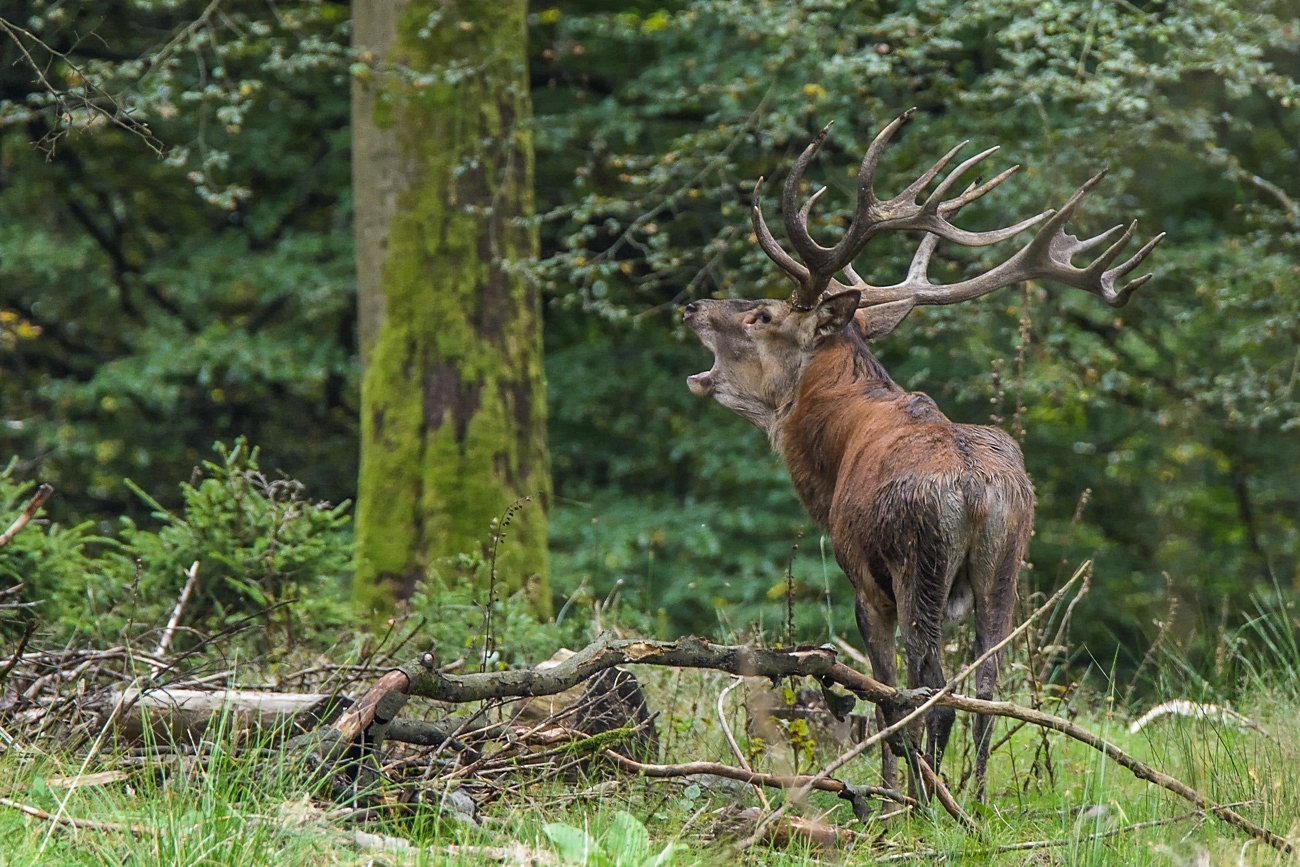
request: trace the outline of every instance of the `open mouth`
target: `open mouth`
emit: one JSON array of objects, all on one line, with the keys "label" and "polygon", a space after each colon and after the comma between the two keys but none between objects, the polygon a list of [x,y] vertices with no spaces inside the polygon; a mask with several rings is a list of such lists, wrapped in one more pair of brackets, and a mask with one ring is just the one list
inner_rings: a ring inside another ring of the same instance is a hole
[{"label": "open mouth", "polygon": [[712,368],[706,371],[689,376],[687,379],[688,386],[693,394],[699,397],[708,397],[712,395],[714,388],[714,383],[713,376],[716,369]]},{"label": "open mouth", "polygon": [[708,397],[712,395],[715,387],[714,377],[717,367],[717,355],[713,340],[712,328],[699,316],[701,303],[697,302],[689,305],[685,308],[683,319],[688,326],[694,331],[701,341],[714,355],[714,363],[709,370],[689,376],[687,380],[688,387],[693,394],[699,397]]}]

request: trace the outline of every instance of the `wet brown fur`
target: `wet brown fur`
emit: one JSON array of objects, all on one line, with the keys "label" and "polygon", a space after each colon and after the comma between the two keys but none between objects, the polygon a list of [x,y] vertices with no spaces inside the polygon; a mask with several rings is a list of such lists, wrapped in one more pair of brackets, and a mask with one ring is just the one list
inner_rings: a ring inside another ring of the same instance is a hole
[{"label": "wet brown fur", "polygon": [[[907,652],[908,686],[938,688],[946,682],[940,663],[942,622],[974,603],[977,656],[1009,634],[1019,567],[1032,530],[1034,497],[1017,443],[998,428],[951,423],[926,394],[905,392],[894,383],[867,346],[862,312],[853,323],[831,317],[824,336],[808,337],[810,326],[798,318],[818,315],[817,311],[797,312],[777,302],[698,302],[686,318],[717,356],[714,370],[704,375],[710,394],[767,430],[808,513],[830,535],[835,556],[855,587],[857,618],[877,680],[897,685],[895,627]],[[937,770],[954,720],[953,710],[936,708],[926,716],[926,758]],[[975,725],[977,793],[982,797],[992,720],[978,717]],[[994,656],[976,672],[976,696],[992,699],[1000,660]],[[755,309],[769,309],[777,319],[760,334],[753,319]],[[886,722],[898,719],[902,708],[882,708]],[[779,378],[782,363],[793,367],[789,381]],[[744,407],[736,408],[737,394],[747,392]],[[764,403],[761,414],[750,404]]]},{"label": "wet brown fur", "polygon": [[[837,560],[855,585],[858,621],[878,679],[896,685],[894,627],[897,622],[907,655],[910,687],[941,687],[945,680],[940,664],[941,628],[954,586],[974,597],[978,655],[1004,637],[1009,628],[1018,572],[1032,526],[1033,494],[1017,443],[998,428],[951,423],[927,395],[905,392],[891,381],[852,328],[821,346],[801,376],[794,405],[784,421],[781,451],[798,495],[812,518],[829,533]],[[937,768],[952,725],[953,711],[936,708],[928,720],[927,760]],[[977,671],[976,695],[992,699],[998,664],[994,659]],[[987,719],[977,724],[978,764],[987,765]]]}]

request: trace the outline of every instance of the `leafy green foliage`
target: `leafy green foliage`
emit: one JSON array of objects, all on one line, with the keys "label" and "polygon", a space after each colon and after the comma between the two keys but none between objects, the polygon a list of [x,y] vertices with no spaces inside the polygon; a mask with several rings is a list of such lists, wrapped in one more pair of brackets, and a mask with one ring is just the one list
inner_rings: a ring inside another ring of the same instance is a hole
[{"label": "leafy green foliage", "polygon": [[131,592],[146,600],[159,600],[161,611],[149,606],[133,608],[133,616],[161,615],[181,591],[190,563],[200,561],[200,579],[189,601],[191,620],[210,633],[241,624],[249,615],[265,612],[270,629],[262,633],[264,643],[293,643],[294,638],[326,636],[347,621],[348,610],[342,597],[352,557],[350,536],[347,532],[349,502],[338,505],[305,499],[303,483],[290,479],[269,479],[258,468],[258,451],[241,438],[231,448],[216,443],[219,461],[203,463],[203,476],[181,484],[184,511],[173,513],[151,501],[161,526],[156,532],[139,528],[127,518],[120,534],[126,550],[143,565]]},{"label": "leafy green foliage", "polygon": [[663,867],[674,862],[684,847],[671,842],[653,854],[648,830],[636,817],[625,811],[616,812],[599,841],[582,828],[555,822],[544,824],[543,831],[553,844],[564,863],[587,865],[591,867]]},{"label": "leafy green foliage", "polygon": [[[335,3],[280,3],[272,16],[264,5],[224,2],[217,13],[205,3],[140,4],[106,0],[72,5],[35,2],[16,24],[31,35],[0,38],[0,148],[6,179],[0,194],[0,316],[11,316],[0,388],[0,453],[23,455],[25,478],[36,472],[59,490],[59,515],[148,514],[121,480],[133,476],[154,499],[176,506],[174,480],[186,476],[213,440],[248,436],[263,445],[269,466],[289,468],[324,497],[340,502],[354,491],[356,389],[346,53],[347,6]],[[22,60],[21,46],[69,98],[113,96],[166,147],[162,161],[135,134],[65,105],[62,112]]]},{"label": "leafy green foliage", "polygon": [[[957,307],[917,311],[878,352],[901,385],[929,392],[956,421],[1025,421],[1025,453],[1039,496],[1033,589],[1058,581],[1061,561],[1095,557],[1097,589],[1079,608],[1075,629],[1097,658],[1133,667],[1154,635],[1169,572],[1182,603],[1176,632],[1197,668],[1211,664],[1223,598],[1242,613],[1256,592],[1294,593],[1300,562],[1300,407],[1296,398],[1300,176],[1295,5],[1272,1],[1185,4],[1004,0],[894,2],[685,0],[659,6],[578,0],[534,7],[531,66],[542,255],[532,270],[549,296],[546,327],[556,503],[552,513],[556,607],[608,601],[650,632],[743,632],[748,622],[784,623],[781,579],[802,514],[763,438],[718,407],[691,399],[681,378],[707,365],[708,354],[676,326],[675,306],[693,297],[783,295],[788,286],[749,239],[748,202],[755,177],[769,176],[767,214],[793,155],[830,119],[835,133],[807,177],[832,188],[812,217],[815,236],[832,241],[847,225],[856,160],[878,127],[912,105],[921,110],[884,157],[876,188],[894,193],[960,138],[1002,147],[1023,172],[961,217],[962,226],[982,230],[1059,203],[1098,167],[1112,169],[1073,222],[1081,235],[1136,216],[1142,237],[1170,232],[1152,259],[1156,277],[1120,312],[1072,290],[1034,285]],[[0,448],[24,457],[11,478],[51,480],[60,490],[55,516],[64,523],[141,508],[119,480],[128,476],[168,509],[180,508],[176,488],[211,440],[245,434],[320,496],[339,502],[354,491],[356,383],[348,157],[346,11],[341,4],[281,3],[270,19],[259,5],[226,2],[209,28],[186,29],[206,8],[197,2],[141,6],[104,2],[34,6],[29,28],[80,64],[94,88],[130,94],[173,158],[160,163],[123,129],[74,122],[47,164],[29,145],[65,122],[9,51],[0,73],[5,125],[0,203],[0,346],[7,355],[0,384]],[[800,639],[852,632],[844,580],[810,534],[794,566]],[[879,238],[856,269],[876,283],[900,276],[916,239]],[[980,251],[940,250],[932,278],[958,280],[1010,253],[1011,244]],[[111,44],[131,61],[88,56],[90,44]],[[151,51],[163,58],[149,71],[129,65]],[[1094,493],[1079,522],[1072,519],[1083,489]],[[64,65],[52,64],[61,86],[78,86]]]},{"label": "leafy green foliage", "polygon": [[[551,195],[539,273],[557,297],[551,357],[589,344],[595,324],[570,330],[571,309],[606,322],[649,357],[666,354],[675,303],[706,295],[757,297],[789,290],[751,240],[746,210],[755,177],[775,174],[769,196],[779,189],[783,168],[824,123],[836,120],[835,132],[807,177],[832,188],[811,219],[816,236],[833,241],[848,223],[857,160],[876,129],[911,105],[921,111],[887,153],[875,181],[881,194],[899,190],[958,139],[999,145],[1026,169],[961,219],[971,229],[987,228],[1060,202],[1098,166],[1113,170],[1074,221],[1073,232],[1093,234],[1119,218],[1141,217],[1141,234],[1170,233],[1154,257],[1155,278],[1126,309],[1116,312],[1073,290],[1034,285],[954,308],[919,311],[878,352],[903,386],[929,392],[956,421],[1026,423],[1025,452],[1039,495],[1034,587],[1050,586],[1061,560],[1095,556],[1100,591],[1082,605],[1076,632],[1099,658],[1149,642],[1168,571],[1183,605],[1182,639],[1208,654],[1222,597],[1243,607],[1254,585],[1293,584],[1300,562],[1300,526],[1294,385],[1300,306],[1291,292],[1300,242],[1297,75],[1294,8],[1281,3],[1100,5],[1070,1],[882,4],[741,2],[689,2],[651,14],[630,8],[568,3],[538,16],[538,49],[539,175]],[[717,407],[660,402],[657,396],[621,423],[629,431],[683,428],[693,416],[717,424],[716,443],[742,466],[755,454],[726,432]],[[700,462],[667,463],[651,448],[672,494],[715,514],[743,514],[767,489],[682,491],[677,465],[699,474]],[[916,239],[881,239],[860,259],[856,270],[877,284],[900,277]],[[931,278],[950,283],[1010,255],[1006,245],[982,251],[942,251]],[[571,386],[556,392],[557,417],[573,407],[587,414],[556,425],[599,424],[603,408],[586,404],[584,389]],[[768,576],[780,572],[781,553],[736,533],[722,548],[764,557]],[[619,546],[586,530],[594,560]],[[668,611],[706,624],[708,603]],[[573,482],[557,460],[557,490],[567,497]],[[1080,522],[1071,518],[1085,488],[1094,495]],[[639,396],[642,380],[622,380]]]},{"label": "leafy green foliage", "polygon": [[[0,551],[0,591],[11,591],[1,600],[7,604],[28,606],[14,611],[25,620],[32,610],[40,608],[44,600],[59,597],[68,592],[68,588],[80,586],[96,565],[94,550],[112,546],[113,542],[94,533],[93,521],[66,528],[48,521],[43,507],[28,526],[13,537]],[[34,491],[35,484],[16,482],[13,477],[19,462],[14,458],[0,474],[0,533],[11,526],[24,510]],[[10,630],[20,617],[10,620],[0,619],[0,633]],[[22,589],[13,591],[20,584]]]},{"label": "leafy green foliage", "polygon": [[[258,451],[240,439],[231,448],[217,443],[218,462],[208,462],[180,489],[184,508],[173,513],[150,501],[161,527],[146,530],[125,517],[116,537],[92,536],[90,523],[66,530],[55,524],[28,528],[0,552],[0,574],[9,584],[25,581],[24,596],[37,604],[31,609],[60,635],[74,634],[76,640],[114,641],[117,636],[165,625],[187,580],[186,569],[199,560],[198,579],[184,610],[186,628],[172,645],[183,650],[214,634],[234,630],[242,635],[236,643],[258,652],[305,643],[328,647],[351,617],[345,589],[351,562],[348,505],[307,500],[302,483],[288,479],[268,479],[258,468]],[[0,475],[0,516],[21,510],[26,487]]]}]

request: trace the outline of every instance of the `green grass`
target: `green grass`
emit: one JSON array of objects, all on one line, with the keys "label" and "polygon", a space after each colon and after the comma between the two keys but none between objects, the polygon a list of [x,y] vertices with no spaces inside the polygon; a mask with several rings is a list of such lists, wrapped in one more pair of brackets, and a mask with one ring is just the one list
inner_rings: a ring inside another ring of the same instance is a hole
[{"label": "green grass", "polygon": [[[718,811],[759,804],[751,790],[689,789],[680,782],[614,777],[605,769],[580,779],[534,781],[484,809],[481,830],[440,817],[432,805],[363,828],[407,841],[413,848],[403,852],[359,850],[351,827],[329,818],[324,800],[313,806],[296,762],[282,753],[230,755],[230,738],[219,734],[207,765],[132,768],[129,780],[68,791],[52,789],[44,781],[75,774],[84,759],[16,747],[0,756],[0,795],[37,808],[70,816],[145,826],[146,833],[66,829],[0,806],[0,867],[35,865],[184,865],[467,864],[490,863],[482,854],[447,854],[447,846],[504,846],[516,841],[534,850],[556,851],[544,827],[557,822],[587,831],[605,850],[616,854],[630,814],[648,827],[651,854],[673,841],[683,844],[673,864],[803,865],[817,863],[871,864],[879,857],[919,851],[942,853],[941,862],[961,864],[1182,865],[1207,849],[1212,863],[1261,865],[1294,863],[1214,819],[1194,819],[1097,839],[1094,832],[1182,815],[1192,808],[1163,790],[1147,785],[1086,747],[1052,734],[1051,777],[1040,759],[1037,776],[1031,771],[1042,734],[1026,726],[995,753],[991,768],[989,805],[983,809],[961,796],[985,830],[983,842],[960,829],[941,811],[920,811],[863,825],[855,821],[846,802],[818,792],[797,813],[864,832],[867,837],[845,853],[825,853],[797,844],[783,850],[756,849],[742,859],[710,836]],[[1295,839],[1300,824],[1300,707],[1291,695],[1269,691],[1239,709],[1265,726],[1271,737],[1215,721],[1167,718],[1136,735],[1127,733],[1127,718],[1106,712],[1104,699],[1076,719],[1130,753],[1224,803],[1250,801],[1237,809],[1250,820]],[[731,760],[718,728],[714,701],[728,679],[711,673],[677,673],[639,670],[654,707],[672,708],[660,718],[668,760]],[[968,730],[959,723],[944,771],[953,780],[960,778]],[[843,778],[860,783],[877,782],[875,756],[851,764]],[[996,848],[1035,840],[1064,840],[1063,846],[999,853]],[[782,771],[790,751],[774,744],[763,762]],[[89,766],[87,773],[122,767],[111,752]],[[743,711],[730,719],[743,743]],[[591,791],[593,786],[612,779],[618,783]],[[774,807],[783,795],[768,790]],[[1003,720],[994,738],[1007,730]]]}]

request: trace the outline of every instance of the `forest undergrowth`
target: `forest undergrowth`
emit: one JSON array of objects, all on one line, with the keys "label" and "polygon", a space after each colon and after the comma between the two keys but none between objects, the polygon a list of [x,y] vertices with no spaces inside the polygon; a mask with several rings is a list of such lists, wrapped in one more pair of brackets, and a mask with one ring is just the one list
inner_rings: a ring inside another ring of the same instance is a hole
[{"label": "forest undergrowth", "polygon": [[[582,728],[573,715],[589,694],[491,701],[456,707],[413,698],[401,717],[440,723],[452,736],[424,747],[393,735],[354,766],[323,768],[280,729],[221,712],[204,731],[129,729],[134,696],[181,696],[181,691],[324,695],[323,708],[360,695],[384,673],[423,654],[444,673],[501,672],[581,648],[602,634],[636,638],[655,620],[609,597],[577,596],[548,624],[531,619],[522,598],[497,598],[490,582],[454,592],[432,579],[403,615],[377,627],[349,619],[337,577],[345,508],[307,500],[295,482],[269,479],[257,468],[257,454],[241,441],[183,485],[184,511],[157,511],[158,531],[127,524],[113,537],[36,521],[2,550],[8,583],[0,596],[0,864],[583,864],[594,865],[888,863],[919,861],[982,864],[1285,864],[1294,859],[1133,774],[1076,740],[1006,717],[996,722],[987,804],[974,801],[970,718],[961,712],[941,771],[957,810],[907,802],[904,792],[863,805],[821,790],[785,806],[791,786],[757,789],[735,779],[678,768],[662,779],[639,774],[610,750],[651,766],[711,762],[785,778],[816,773],[875,729],[870,706],[859,701],[847,725],[836,721],[812,678],[739,678],[717,671],[631,664],[646,713],[598,731]],[[1171,633],[1178,622],[1173,601],[1139,667],[1123,672],[1071,641],[1071,620],[1093,585],[1086,562],[1054,598],[1022,588],[1018,621],[1027,625],[1009,646],[997,698],[1066,719],[1294,845],[1300,832],[1300,657],[1294,602],[1279,588],[1258,597],[1240,625],[1221,624],[1213,653],[1189,655]],[[720,614],[718,641],[774,648],[796,643],[798,607],[823,607],[827,600],[801,598],[787,577],[784,623],[735,628]],[[879,749],[873,747],[831,776],[855,787],[880,785]],[[945,671],[956,672],[972,658],[967,624],[945,635]],[[867,670],[853,638],[825,619],[840,661]],[[0,476],[7,526],[32,492]],[[490,577],[495,563],[467,556],[457,570]]]},{"label": "forest undergrowth", "polygon": [[[879,801],[869,817],[857,817],[849,802],[819,791],[787,812],[792,823],[742,849],[757,820],[783,804],[784,789],[757,790],[711,774],[653,780],[618,769],[599,750],[619,743],[618,732],[594,747],[532,743],[507,755],[480,778],[456,774],[466,760],[437,748],[387,742],[367,799],[348,798],[311,771],[286,740],[221,717],[199,739],[126,741],[91,710],[96,677],[138,685],[219,687],[359,695],[380,673],[418,650],[420,618],[409,617],[376,642],[284,653],[276,662],[227,660],[213,678],[210,654],[171,659],[160,676],[147,649],[112,662],[66,666],[82,678],[58,676],[44,713],[0,711],[0,865],[59,864],[587,864],[592,865],[890,863],[921,861],[980,864],[1284,864],[1293,862],[1067,738],[1004,718],[995,727],[987,805],[972,800],[970,719],[960,714],[942,774],[979,831],[965,831],[937,805],[902,808]],[[1013,644],[999,698],[1061,715],[1293,842],[1300,828],[1300,702],[1295,682],[1294,618],[1284,609],[1266,609],[1223,642],[1243,676],[1236,696],[1215,694],[1170,652],[1158,653],[1149,670],[1153,685],[1137,697],[1096,670],[1081,684],[1064,648],[1048,644],[1062,631],[1059,617]],[[763,709],[816,706],[810,680],[780,684],[708,671],[631,665],[654,719],[658,750],[639,759],[666,764],[709,761],[785,775],[814,772],[852,744],[834,739],[827,713],[772,720]],[[879,784],[879,752],[872,750],[835,776],[851,784]],[[489,702],[483,707],[487,721],[532,720],[536,732],[549,717],[523,714],[516,703]],[[466,710],[416,700],[406,714],[440,720]],[[6,675],[14,680],[35,653],[70,653],[69,649],[30,646]],[[968,640],[958,629],[946,647],[952,672]],[[442,665],[451,672],[482,663],[471,653]]]}]

